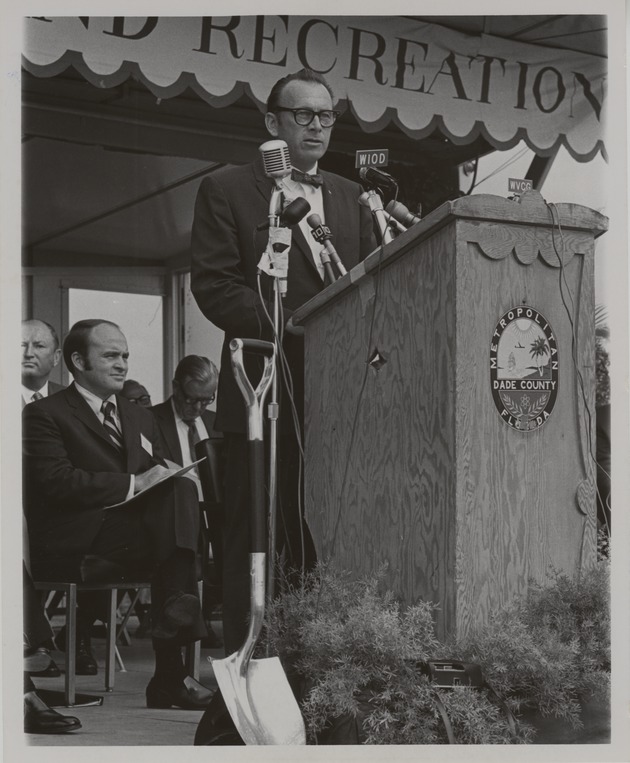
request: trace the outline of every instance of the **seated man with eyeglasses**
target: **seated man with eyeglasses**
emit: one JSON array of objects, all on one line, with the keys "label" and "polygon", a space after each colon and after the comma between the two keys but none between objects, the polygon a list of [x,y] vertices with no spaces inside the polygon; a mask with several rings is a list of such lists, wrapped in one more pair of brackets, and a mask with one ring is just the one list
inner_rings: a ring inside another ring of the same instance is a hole
[{"label": "seated man with eyeglasses", "polygon": [[127,379],[124,384],[121,393],[121,395],[131,402],[140,405],[140,406],[150,408],[152,404],[151,398],[146,387],[137,381],[132,379]]},{"label": "seated man with eyeglasses", "polygon": [[[218,393],[217,429],[224,433],[226,450],[223,611],[226,654],[230,654],[241,646],[246,635],[249,606],[249,494],[245,404],[231,369],[229,343],[232,338],[272,339],[273,333],[268,314],[273,314],[273,284],[267,275],[257,276],[258,264],[268,243],[268,232],[258,228],[267,221],[274,181],[265,175],[261,156],[249,165],[222,168],[204,178],[197,194],[192,233],[192,291],[204,315],[225,333]],[[306,68],[278,80],[269,94],[264,124],[270,137],[286,141],[295,175],[281,180],[285,203],[301,195],[332,232],[336,251],[348,271],[376,248],[370,210],[357,202],[363,190],[358,183],[321,169],[319,165],[327,150],[337,116],[332,89],[322,75]],[[291,392],[299,420],[303,422],[303,339],[290,323],[291,313],[325,288],[321,250],[305,219],[291,226],[287,289],[282,305],[286,328],[282,346],[293,378]],[[282,384],[278,430],[278,543],[282,545],[289,567],[312,567],[316,552],[300,510],[299,449],[287,384]],[[247,375],[256,383],[257,359],[245,358]]]},{"label": "seated man with eyeglasses", "polygon": [[[218,382],[218,371],[214,363],[204,356],[190,355],[183,358],[177,366],[172,383],[172,395],[164,402],[151,408],[160,435],[163,457],[179,466],[188,466],[198,458],[196,451],[198,443],[210,440],[215,447],[213,452],[206,451],[209,459],[214,456],[220,459],[222,435],[214,429],[215,412],[206,409],[214,401]],[[203,486],[208,493],[208,483],[202,484],[202,475],[211,473],[209,467],[217,467],[212,471],[222,479],[221,464],[212,464],[203,463],[186,474],[196,483],[202,514],[202,542],[203,578],[208,590],[204,594],[204,612],[208,634],[208,646],[213,647],[221,646],[220,641],[210,627],[209,618],[213,603],[209,593],[212,586],[220,582],[222,569],[222,545],[221,540],[222,508],[216,499],[217,491],[221,491],[222,485],[212,485],[211,495],[204,495]],[[209,565],[208,544],[212,547],[212,570]]]}]

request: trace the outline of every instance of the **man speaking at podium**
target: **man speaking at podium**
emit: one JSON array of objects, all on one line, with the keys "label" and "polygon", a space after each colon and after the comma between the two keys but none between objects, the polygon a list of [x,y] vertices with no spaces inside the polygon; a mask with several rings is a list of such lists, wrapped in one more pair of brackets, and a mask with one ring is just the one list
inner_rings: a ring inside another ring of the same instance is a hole
[{"label": "man speaking at podium", "polygon": [[[232,338],[274,338],[268,315],[273,315],[270,278],[260,276],[265,306],[258,293],[257,268],[267,244],[268,233],[260,227],[267,221],[274,181],[266,175],[261,157],[249,165],[219,169],[202,180],[197,198],[192,233],[192,291],[204,315],[225,333],[218,391],[216,427],[225,435],[227,456],[225,494],[224,561],[224,622],[226,655],[238,649],[244,641],[249,603],[249,498],[245,406],[231,370],[229,343]],[[348,271],[376,247],[370,211],[357,203],[362,190],[358,183],[318,169],[318,162],[328,150],[332,127],[339,113],[333,110],[333,92],[323,76],[304,68],[279,80],[269,94],[265,124],[270,137],[286,141],[294,173],[278,181],[286,201],[302,196],[333,233],[336,251]],[[304,556],[301,551],[298,491],[298,449],[287,392],[283,388],[278,429],[278,545],[284,548],[289,566],[312,566],[316,557],[307,531]],[[319,254],[321,247],[310,233],[306,221],[292,225],[286,296],[282,299],[284,319],[324,288],[324,270]],[[293,379],[293,395],[301,424],[303,420],[303,339],[296,333],[286,333],[283,344]]]}]

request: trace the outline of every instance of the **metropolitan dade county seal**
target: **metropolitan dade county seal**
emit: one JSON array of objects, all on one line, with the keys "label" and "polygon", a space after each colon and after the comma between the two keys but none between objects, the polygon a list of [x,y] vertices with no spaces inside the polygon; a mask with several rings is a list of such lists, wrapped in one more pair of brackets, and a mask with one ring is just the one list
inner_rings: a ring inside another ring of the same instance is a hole
[{"label": "metropolitan dade county seal", "polygon": [[549,323],[540,312],[529,306],[521,305],[510,310],[503,315],[497,324],[491,340],[490,367],[492,394],[497,409],[502,418],[509,426],[520,431],[529,431],[537,429],[547,421],[555,404],[558,387],[558,357],[557,342]]}]

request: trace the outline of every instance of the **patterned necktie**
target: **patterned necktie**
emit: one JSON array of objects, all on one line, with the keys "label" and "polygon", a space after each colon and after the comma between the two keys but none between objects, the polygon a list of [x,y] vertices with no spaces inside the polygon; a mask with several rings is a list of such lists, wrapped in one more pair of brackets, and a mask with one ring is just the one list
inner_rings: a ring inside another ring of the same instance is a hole
[{"label": "patterned necktie", "polygon": [[312,174],[304,173],[300,171],[293,167],[292,172],[292,179],[297,182],[308,184],[318,187],[322,186],[323,182],[323,177],[319,174]]},{"label": "patterned necktie", "polygon": [[110,438],[114,444],[120,451],[124,448],[123,444],[122,433],[114,415],[115,405],[110,401],[104,401],[101,408],[101,411],[104,415],[104,419],[103,424]]},{"label": "patterned necktie", "polygon": [[44,396],[39,392],[34,392],[31,399],[32,401],[36,401],[42,399],[43,399]]},{"label": "patterned necktie", "polygon": [[200,441],[200,437],[194,420],[184,420],[188,428],[188,439],[190,454],[191,462],[194,462],[196,459],[196,452],[195,445]]}]

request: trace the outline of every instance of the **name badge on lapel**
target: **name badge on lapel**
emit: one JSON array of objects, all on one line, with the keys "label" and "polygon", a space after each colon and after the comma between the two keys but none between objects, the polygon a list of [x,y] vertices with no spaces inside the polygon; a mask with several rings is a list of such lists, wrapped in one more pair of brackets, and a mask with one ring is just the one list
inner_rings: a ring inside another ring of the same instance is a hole
[{"label": "name badge on lapel", "polygon": [[153,451],[152,444],[142,433],[140,434],[141,444],[142,448],[146,451],[147,451],[150,456],[153,456]]}]

